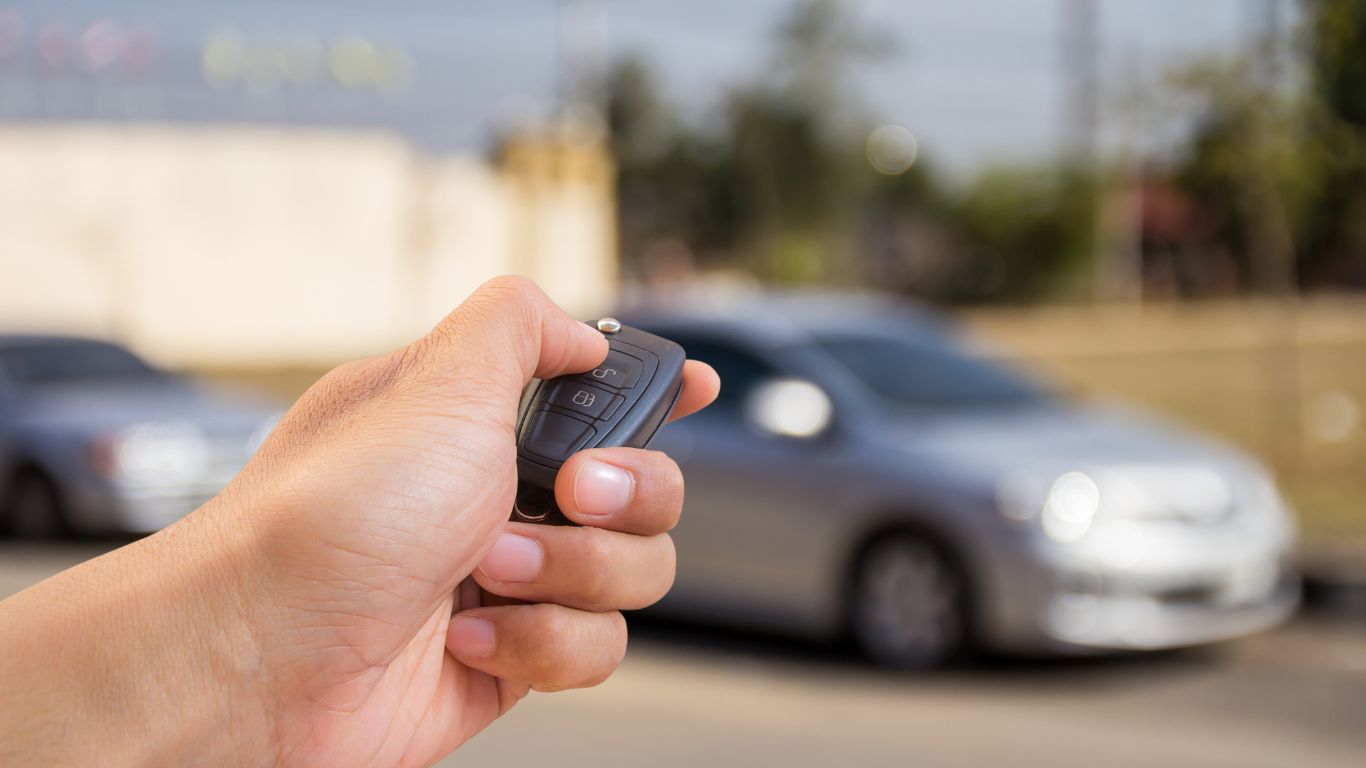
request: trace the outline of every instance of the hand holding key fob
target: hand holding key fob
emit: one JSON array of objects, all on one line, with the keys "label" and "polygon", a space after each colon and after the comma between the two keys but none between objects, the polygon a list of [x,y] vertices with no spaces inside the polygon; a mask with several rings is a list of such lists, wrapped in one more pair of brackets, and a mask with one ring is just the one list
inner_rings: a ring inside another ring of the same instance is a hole
[{"label": "hand holding key fob", "polygon": [[554,503],[554,484],[557,471],[572,454],[586,448],[619,447],[645,448],[671,412],[681,390],[685,353],[679,344],[625,325],[611,318],[603,318],[596,326],[608,340],[609,351],[604,362],[592,371],[534,382],[523,402],[517,429],[519,483],[511,520],[555,524],[571,524]]}]

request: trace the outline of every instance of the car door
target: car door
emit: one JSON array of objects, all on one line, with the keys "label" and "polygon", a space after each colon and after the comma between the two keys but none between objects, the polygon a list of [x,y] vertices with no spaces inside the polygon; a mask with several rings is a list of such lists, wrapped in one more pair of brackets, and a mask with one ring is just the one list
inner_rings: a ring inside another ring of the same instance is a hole
[{"label": "car door", "polygon": [[827,595],[834,580],[836,537],[827,535],[830,526],[838,524],[841,489],[837,474],[838,452],[829,435],[805,440],[778,437],[755,428],[746,415],[747,404],[759,385],[794,374],[784,369],[780,356],[765,355],[739,341],[713,336],[672,335],[692,357],[711,364],[721,377],[722,387],[717,401],[700,413],[670,425],[661,432],[654,446],[670,454],[682,466],[687,484],[684,514],[674,534],[678,555],[677,585],[663,607],[677,612],[730,618],[761,626],[814,625],[826,620]]}]

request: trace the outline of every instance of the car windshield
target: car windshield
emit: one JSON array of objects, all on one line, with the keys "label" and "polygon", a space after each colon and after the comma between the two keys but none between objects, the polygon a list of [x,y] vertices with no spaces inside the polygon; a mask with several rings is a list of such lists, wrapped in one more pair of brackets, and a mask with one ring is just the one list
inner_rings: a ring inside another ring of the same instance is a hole
[{"label": "car windshield", "polygon": [[108,344],[75,341],[37,344],[0,349],[0,370],[10,382],[20,389],[92,381],[129,380],[160,381],[163,375],[127,351]]},{"label": "car windshield", "polygon": [[849,333],[826,333],[815,336],[816,344],[840,362],[887,404],[898,408],[939,409],[1018,407],[1048,403],[1053,398],[1044,389],[1004,367],[972,357],[951,345],[947,340],[912,330],[907,336],[876,335]]}]

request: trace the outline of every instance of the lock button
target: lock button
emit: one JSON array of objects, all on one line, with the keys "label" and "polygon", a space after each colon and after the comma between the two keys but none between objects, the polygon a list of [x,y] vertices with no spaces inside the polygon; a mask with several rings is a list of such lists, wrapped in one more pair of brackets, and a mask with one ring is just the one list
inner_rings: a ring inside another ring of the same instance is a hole
[{"label": "lock button", "polygon": [[611,391],[587,384],[581,377],[569,377],[555,381],[549,385],[552,389],[547,395],[546,402],[555,408],[573,413],[591,420],[602,420],[610,417],[624,399]]}]

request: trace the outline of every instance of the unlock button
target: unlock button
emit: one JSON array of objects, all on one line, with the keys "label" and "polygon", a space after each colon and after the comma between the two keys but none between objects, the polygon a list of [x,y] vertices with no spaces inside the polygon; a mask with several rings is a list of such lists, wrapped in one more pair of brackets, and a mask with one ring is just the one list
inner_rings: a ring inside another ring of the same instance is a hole
[{"label": "unlock button", "polygon": [[631,388],[640,376],[644,365],[639,359],[615,350],[611,350],[602,364],[586,374],[582,374],[581,378],[592,381],[597,384],[619,389]]},{"label": "unlock button", "polygon": [[578,380],[566,378],[552,384],[553,390],[548,394],[547,401],[556,408],[571,412],[595,420],[608,418],[623,398],[610,391],[595,387]]}]

